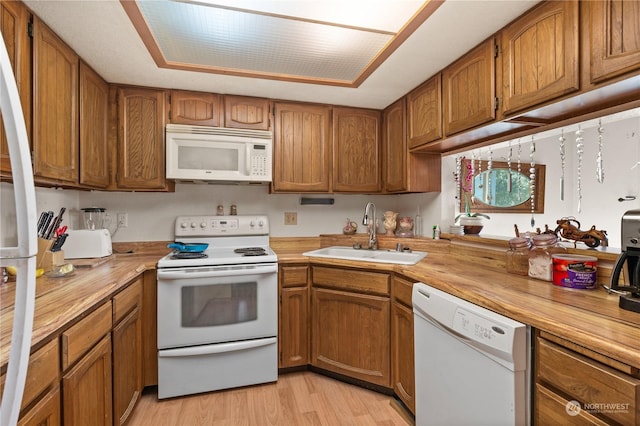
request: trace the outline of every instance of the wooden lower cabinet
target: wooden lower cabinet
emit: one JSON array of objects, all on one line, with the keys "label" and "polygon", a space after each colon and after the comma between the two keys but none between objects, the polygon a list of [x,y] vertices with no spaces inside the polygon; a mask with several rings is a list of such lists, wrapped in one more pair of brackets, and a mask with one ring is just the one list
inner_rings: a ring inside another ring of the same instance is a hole
[{"label": "wooden lower cabinet", "polygon": [[143,387],[142,382],[143,378],[142,361],[142,329],[141,314],[142,286],[143,280],[140,278],[113,298],[114,325],[112,332],[113,380],[113,395],[114,423],[120,425],[124,424],[132,412],[142,392]]},{"label": "wooden lower cabinet", "polygon": [[111,338],[109,333],[72,368],[62,377],[63,401],[63,424],[68,425],[99,425],[112,426],[112,395]]},{"label": "wooden lower cabinet", "polygon": [[618,424],[629,425],[640,424],[640,371],[636,368],[607,357],[545,332],[538,332],[535,344],[534,424],[544,425],[549,424]]},{"label": "wooden lower cabinet", "polygon": [[158,348],[157,341],[157,274],[155,269],[144,272],[143,277],[142,327],[144,331],[142,338],[143,370],[143,387],[150,386],[154,386],[158,384],[158,356],[157,352]]},{"label": "wooden lower cabinet", "polygon": [[39,400],[37,404],[21,417],[18,422],[18,426],[56,426],[61,425],[61,408],[60,389],[59,385],[54,386],[46,395]]},{"label": "wooden lower cabinet", "polygon": [[281,266],[279,272],[280,299],[278,335],[279,353],[279,368],[295,367],[308,365],[310,361],[310,332],[308,272],[309,268],[306,264],[298,266]]},{"label": "wooden lower cabinet", "polygon": [[575,406],[570,401],[539,384],[535,384],[535,405],[534,424],[543,425],[607,425],[608,423],[603,421],[583,410],[577,410],[571,411]]},{"label": "wooden lower cabinet", "polygon": [[411,305],[411,294],[413,283],[403,278],[395,277],[392,286],[393,301],[391,305],[391,347],[392,381],[394,392],[410,411],[415,415],[415,383],[414,328],[413,313]]},{"label": "wooden lower cabinet", "polygon": [[[327,370],[388,388],[391,386],[389,337],[390,333],[390,305],[388,297],[355,292],[313,287],[312,292],[312,365]],[[340,277],[340,269],[335,271]]]}]

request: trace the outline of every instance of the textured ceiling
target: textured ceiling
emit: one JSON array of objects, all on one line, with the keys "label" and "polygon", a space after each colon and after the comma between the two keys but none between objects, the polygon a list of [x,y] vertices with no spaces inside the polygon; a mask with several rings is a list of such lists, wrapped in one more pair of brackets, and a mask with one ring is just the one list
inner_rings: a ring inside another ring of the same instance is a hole
[{"label": "textured ceiling", "polygon": [[[536,4],[537,0],[447,0],[357,87],[340,87],[234,75],[159,68],[118,0],[59,1],[55,0],[25,0],[26,4],[108,82],[232,94],[375,108],[383,108],[402,96]],[[296,3],[322,7],[325,2],[321,0],[301,0]],[[367,8],[357,0],[343,0],[344,7],[358,5],[363,12]],[[395,31],[393,27],[384,27],[383,31]],[[327,64],[338,60],[329,56]],[[361,22],[354,26],[370,28]],[[254,1],[267,4],[266,0]],[[319,20],[327,20],[323,15]]]}]

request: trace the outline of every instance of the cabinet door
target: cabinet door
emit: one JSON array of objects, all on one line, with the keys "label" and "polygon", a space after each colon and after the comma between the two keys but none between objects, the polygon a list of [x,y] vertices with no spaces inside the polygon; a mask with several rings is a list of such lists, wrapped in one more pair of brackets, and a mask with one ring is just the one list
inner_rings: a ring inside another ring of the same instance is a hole
[{"label": "cabinet door", "polygon": [[502,30],[504,97],[504,113],[509,114],[556,98],[579,89],[578,38],[578,1],[546,1]]},{"label": "cabinet door", "polygon": [[380,137],[381,131],[381,115],[380,111],[351,108],[335,107],[333,111],[333,190],[345,192],[378,192],[382,189],[381,180],[381,168],[382,170]]},{"label": "cabinet door", "polygon": [[442,138],[442,103],[441,74],[439,73],[434,76],[407,94],[407,130],[409,142],[409,148],[414,148],[426,143]]},{"label": "cabinet door", "polygon": [[386,191],[391,192],[401,192],[407,190],[407,157],[408,151],[406,133],[406,99],[402,98],[385,109],[383,113],[383,122],[384,164],[384,182]]},{"label": "cabinet door", "polygon": [[283,266],[279,269],[279,280],[280,302],[278,339],[279,349],[279,368],[283,368],[307,365],[310,361],[310,338],[309,295],[308,283],[309,267],[305,265]]},{"label": "cabinet door", "polygon": [[62,378],[63,396],[63,424],[70,425],[97,425],[112,426],[112,381],[111,358],[111,342],[110,335],[107,335],[68,372]]},{"label": "cabinet door", "polygon": [[92,187],[105,188],[109,185],[108,122],[109,94],[109,88],[107,83],[85,63],[80,62],[80,97],[79,101],[80,117],[80,184]]},{"label": "cabinet door", "polygon": [[270,99],[258,98],[224,95],[224,126],[230,128],[239,128],[261,130],[269,130],[270,126]]},{"label": "cabinet door", "polygon": [[113,405],[115,422],[120,425],[124,424],[132,412],[142,392],[142,350],[141,345],[142,333],[140,313],[140,309],[137,307],[132,311],[113,328]]},{"label": "cabinet door", "polygon": [[279,343],[280,347],[279,368],[309,365],[309,362],[309,291],[307,287],[298,287],[294,288],[283,288],[281,291],[281,307],[279,329]]},{"label": "cabinet door", "polygon": [[490,38],[445,69],[442,74],[443,86],[444,108],[443,119],[445,137],[477,126],[493,120],[496,116],[495,95],[495,58],[496,47],[494,39]]},{"label": "cabinet door", "polygon": [[590,25],[583,33],[583,37],[590,37],[591,45],[591,82],[599,82],[632,71],[640,69],[640,2],[636,1],[612,0],[586,2],[590,12]]},{"label": "cabinet door", "polygon": [[157,274],[155,270],[146,270],[143,275],[143,286],[142,319],[143,328],[144,332],[142,338],[143,368],[143,386],[154,386],[158,384],[157,327]]},{"label": "cabinet door", "polygon": [[60,388],[58,384],[50,390],[29,410],[19,419],[18,426],[58,426],[62,424],[61,415],[61,409]]},{"label": "cabinet door", "polygon": [[118,88],[118,97],[119,122],[118,129],[118,159],[117,186],[122,189],[157,190],[168,190],[165,178],[165,152],[164,135],[165,91],[139,88]]},{"label": "cabinet door", "polygon": [[392,370],[393,388],[396,394],[413,414],[415,414],[415,381],[414,348],[413,313],[411,309],[395,301],[392,306],[391,329]]},{"label": "cabinet door", "polygon": [[222,109],[222,96],[218,94],[196,92],[172,90],[170,94],[170,122],[176,124],[197,125],[218,127],[222,125],[223,116]]},{"label": "cabinet door", "polygon": [[331,110],[329,106],[319,105],[284,103],[274,103],[275,125],[273,187],[275,192],[330,192],[330,159],[331,149],[330,116]]},{"label": "cabinet door", "polygon": [[384,186],[386,192],[437,192],[441,190],[441,158],[439,154],[413,153],[409,151],[407,136],[407,121],[406,100],[404,97],[387,108],[383,113],[384,175]]},{"label": "cabinet door", "polygon": [[33,99],[33,164],[35,177],[47,181],[57,181],[74,184],[78,182],[78,69],[79,59],[75,52],[60,39],[39,19],[34,18],[33,63],[34,74]]},{"label": "cabinet door", "polygon": [[391,386],[389,336],[390,338],[390,315],[389,298],[320,288],[312,288],[312,365],[321,368],[388,388]]},{"label": "cabinet door", "polygon": [[[29,12],[22,2],[14,1],[1,1],[0,6],[0,33],[4,40],[19,92],[28,135],[31,135],[31,60],[30,41],[27,30],[29,18]],[[2,117],[0,113],[0,173],[9,174],[11,170],[8,148]]]}]

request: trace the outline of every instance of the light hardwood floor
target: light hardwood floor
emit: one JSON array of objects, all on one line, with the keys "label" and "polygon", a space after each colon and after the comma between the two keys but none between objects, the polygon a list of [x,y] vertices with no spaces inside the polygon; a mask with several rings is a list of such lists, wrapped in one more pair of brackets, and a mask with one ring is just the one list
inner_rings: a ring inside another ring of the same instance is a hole
[{"label": "light hardwood floor", "polygon": [[128,425],[135,426],[190,425],[231,425],[235,426],[290,425],[294,426],[305,425],[339,426],[344,425],[391,425],[406,426],[412,423],[411,419],[400,413],[393,398],[388,396],[311,372],[304,371],[280,375],[276,383],[266,384],[158,401],[156,392],[145,392],[136,408]]}]

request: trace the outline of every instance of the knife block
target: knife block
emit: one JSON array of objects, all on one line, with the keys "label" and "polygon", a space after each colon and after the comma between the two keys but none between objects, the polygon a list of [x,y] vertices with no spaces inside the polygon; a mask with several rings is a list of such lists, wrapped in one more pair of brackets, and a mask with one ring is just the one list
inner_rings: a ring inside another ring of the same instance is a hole
[{"label": "knife block", "polygon": [[36,267],[41,268],[47,271],[51,270],[53,266],[63,265],[64,261],[64,253],[62,250],[55,252],[53,252],[50,250],[55,240],[53,239],[48,239],[38,238],[38,250],[36,258]]}]

